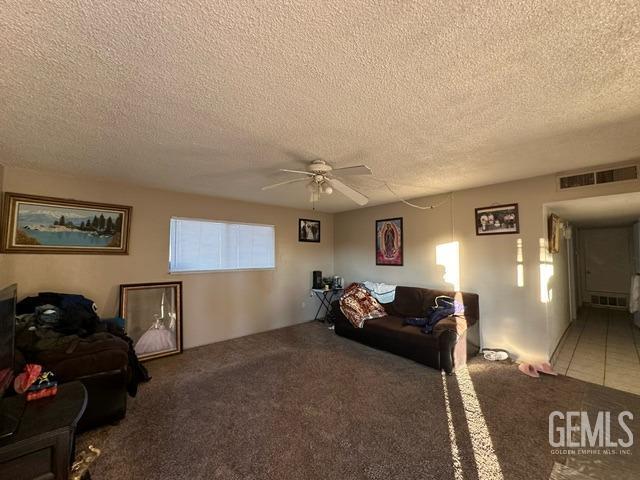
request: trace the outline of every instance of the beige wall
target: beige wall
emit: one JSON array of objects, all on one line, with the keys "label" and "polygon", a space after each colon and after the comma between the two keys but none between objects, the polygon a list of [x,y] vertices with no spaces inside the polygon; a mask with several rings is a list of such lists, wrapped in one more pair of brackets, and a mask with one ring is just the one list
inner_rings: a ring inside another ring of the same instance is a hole
[{"label": "beige wall", "polygon": [[[333,274],[333,220],[332,215],[138,187],[84,178],[56,175],[15,168],[4,168],[4,189],[9,191],[133,206],[130,253],[126,256],[86,255],[53,255],[13,254],[0,256],[3,283],[18,282],[20,296],[30,295],[43,290],[80,293],[95,300],[103,317],[116,314],[118,302],[118,286],[123,283],[169,281],[182,280],[184,288],[184,344],[186,348],[289,325],[311,319],[315,312],[316,302],[308,296],[312,270],[322,270],[325,275]],[[276,228],[276,269],[272,271],[228,272],[168,275],[169,219],[173,216],[274,224]],[[318,244],[297,242],[297,221],[299,217],[321,219],[322,242]]]},{"label": "beige wall", "polygon": [[634,273],[640,274],[640,221],[634,223],[633,227],[632,250],[633,261],[632,268]]},{"label": "beige wall", "polygon": [[[9,284],[8,267],[6,263],[6,255],[1,253],[0,254],[0,289]],[[0,163],[0,213],[2,210],[2,206],[4,187],[4,173],[5,167]]]},{"label": "beige wall", "polygon": [[[340,213],[335,216],[335,269],[348,282],[368,279],[390,283],[430,287],[444,287],[442,268],[436,264],[436,246],[453,241],[459,242],[460,289],[480,294],[480,330],[483,347],[505,347],[517,357],[529,359],[544,359],[549,357],[569,320],[568,301],[566,297],[566,253],[550,258],[555,274],[549,283],[556,291],[549,302],[542,302],[541,277],[548,259],[541,256],[540,240],[546,238],[545,202],[610,194],[638,190],[638,182],[624,183],[557,192],[555,176],[546,176],[456,192],[451,201],[433,210],[422,211],[397,203]],[[376,266],[374,254],[374,220],[390,217],[404,217],[405,254],[403,267]],[[520,235],[475,236],[474,208],[514,202],[519,203],[520,225]],[[522,239],[524,258],[524,287],[517,286],[517,239]],[[445,195],[416,199],[419,204],[436,204],[447,199]]]},{"label": "beige wall", "polygon": [[[103,315],[113,315],[117,309],[118,284],[181,279],[184,283],[185,307],[185,348],[287,325],[312,318],[317,303],[308,297],[311,271],[316,269],[344,276],[347,281],[367,279],[405,285],[445,287],[444,268],[436,263],[436,248],[455,240],[459,247],[460,286],[464,290],[480,293],[481,307],[481,336],[483,347],[505,347],[517,357],[533,359],[548,358],[569,321],[565,246],[559,255],[541,257],[540,239],[546,239],[546,202],[638,191],[638,181],[558,192],[555,176],[540,177],[420,199],[418,203],[445,203],[433,210],[421,211],[396,203],[330,215],[144,188],[83,178],[60,176],[14,168],[4,168],[4,190],[122,204],[134,206],[130,256],[32,255],[0,255],[0,278],[3,284],[18,281],[21,295],[32,294],[42,289],[82,293],[96,300]],[[265,272],[237,272],[177,275],[167,275],[169,219],[178,216],[275,224],[277,235],[277,270]],[[405,267],[376,267],[374,253],[374,223],[377,218],[404,217],[405,249]],[[519,202],[521,234],[480,237],[475,235],[474,208],[512,202]],[[319,218],[322,222],[322,244],[297,243],[297,217]],[[551,300],[545,303],[541,296],[541,273],[549,262],[553,267]],[[517,286],[517,239],[522,239],[524,259],[524,287]]]}]

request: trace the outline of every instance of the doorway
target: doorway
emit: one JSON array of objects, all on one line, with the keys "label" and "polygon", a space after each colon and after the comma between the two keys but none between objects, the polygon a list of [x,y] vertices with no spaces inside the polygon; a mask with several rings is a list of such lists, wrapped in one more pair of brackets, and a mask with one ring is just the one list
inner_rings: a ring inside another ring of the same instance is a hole
[{"label": "doorway", "polygon": [[569,228],[571,235],[566,235],[566,264],[568,285],[555,291],[555,295],[566,295],[568,325],[552,355],[552,362],[558,372],[571,377],[640,395],[640,328],[634,324],[634,318],[629,308],[632,278],[640,269],[640,242],[635,240],[640,229],[640,192],[620,195],[588,198],[555,203],[547,205],[547,210],[558,215]]},{"label": "doorway", "polygon": [[582,302],[594,306],[627,308],[628,304],[632,272],[632,257],[631,253],[632,235],[632,226],[623,226],[619,227],[610,227],[582,228],[578,230],[578,252],[582,253],[578,260],[578,264],[582,263],[581,268],[583,277]]}]

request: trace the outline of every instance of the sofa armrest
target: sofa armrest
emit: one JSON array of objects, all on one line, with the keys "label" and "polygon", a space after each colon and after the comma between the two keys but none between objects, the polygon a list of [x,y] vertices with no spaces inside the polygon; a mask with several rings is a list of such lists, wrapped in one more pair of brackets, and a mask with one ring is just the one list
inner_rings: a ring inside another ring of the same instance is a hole
[{"label": "sofa armrest", "polygon": [[347,318],[344,315],[341,309],[339,300],[334,300],[331,304],[332,309],[332,313],[334,317],[334,322],[336,318],[343,319],[348,322],[349,322]]},{"label": "sofa armrest", "polygon": [[458,336],[462,336],[466,332],[467,328],[467,320],[465,316],[462,315],[458,316],[452,316],[445,318],[441,320],[434,326],[433,331],[433,335],[440,336],[443,332],[448,331],[454,332]]},{"label": "sofa armrest", "polygon": [[[444,319],[437,323],[433,332],[437,337],[440,350],[440,368],[444,370],[447,374],[451,374],[457,369],[462,367],[467,363],[467,359],[478,353],[478,348],[468,337],[469,332],[468,327],[468,319],[464,316],[452,316]],[[475,323],[474,319],[471,319],[471,327]]]}]

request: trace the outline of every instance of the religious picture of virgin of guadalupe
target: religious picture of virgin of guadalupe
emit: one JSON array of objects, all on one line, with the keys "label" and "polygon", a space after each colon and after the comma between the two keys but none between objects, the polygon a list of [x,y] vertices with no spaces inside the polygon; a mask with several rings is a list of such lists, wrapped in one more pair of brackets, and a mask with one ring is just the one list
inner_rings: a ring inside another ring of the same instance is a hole
[{"label": "religious picture of virgin of guadalupe", "polygon": [[158,283],[120,285],[120,315],[125,321],[125,326],[128,336],[132,338],[136,354],[140,360],[147,360],[182,352],[182,282],[162,282]]},{"label": "religious picture of virgin of guadalupe", "polygon": [[376,220],[376,265],[380,265],[403,266],[403,218],[393,218],[391,219]]}]

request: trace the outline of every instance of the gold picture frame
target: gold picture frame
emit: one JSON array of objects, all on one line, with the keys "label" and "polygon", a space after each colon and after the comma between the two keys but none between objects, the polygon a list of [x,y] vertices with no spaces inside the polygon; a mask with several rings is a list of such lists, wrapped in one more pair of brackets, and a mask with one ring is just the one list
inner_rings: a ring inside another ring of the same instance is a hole
[{"label": "gold picture frame", "polygon": [[75,200],[8,192],[4,194],[0,251],[6,253],[67,254],[128,254],[132,207]]}]

